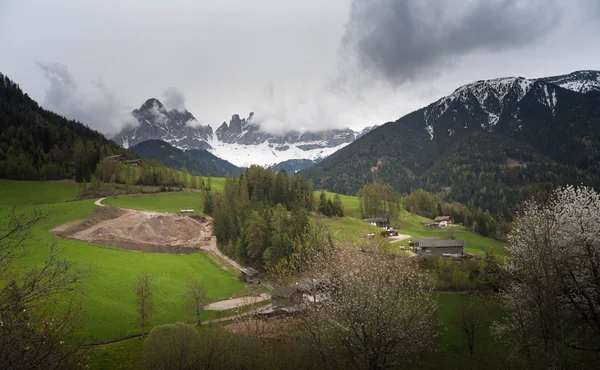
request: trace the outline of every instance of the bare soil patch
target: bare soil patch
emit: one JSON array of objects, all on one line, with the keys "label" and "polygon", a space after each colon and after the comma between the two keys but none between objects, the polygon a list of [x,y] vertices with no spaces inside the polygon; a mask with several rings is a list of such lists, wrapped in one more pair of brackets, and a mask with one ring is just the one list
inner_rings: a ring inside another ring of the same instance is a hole
[{"label": "bare soil patch", "polygon": [[60,226],[53,230],[54,234],[61,237],[87,241],[96,244],[130,250],[157,253],[186,254],[191,253],[210,243],[212,232],[212,219],[206,218],[197,220],[186,216],[171,214],[125,209],[106,206],[95,210],[89,219],[81,222],[72,222]]}]

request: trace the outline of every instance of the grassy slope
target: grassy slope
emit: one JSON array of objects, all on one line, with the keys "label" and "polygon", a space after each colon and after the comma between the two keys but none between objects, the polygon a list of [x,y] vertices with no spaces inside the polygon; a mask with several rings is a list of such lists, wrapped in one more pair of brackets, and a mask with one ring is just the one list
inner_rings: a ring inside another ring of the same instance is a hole
[{"label": "grassy slope", "polygon": [[[399,218],[392,224],[398,228],[400,233],[406,234],[415,237],[439,237],[443,239],[449,239],[452,234],[457,239],[464,239],[466,243],[465,252],[472,253],[478,256],[484,256],[486,251],[490,251],[501,256],[506,256],[506,250],[503,243],[470,231],[461,226],[453,226],[442,229],[436,228],[431,229],[423,226],[420,222],[433,222],[417,215],[413,215],[407,212],[403,212]],[[408,240],[404,240],[399,244],[408,247]]]},{"label": "grassy slope", "polygon": [[162,193],[154,195],[130,195],[111,197],[106,199],[103,204],[133,209],[146,210],[161,212],[177,213],[182,209],[194,209],[194,214],[201,214],[203,206],[203,198],[201,192],[177,192],[173,193]]},{"label": "grassy slope", "polygon": [[[135,296],[133,290],[140,272],[147,271],[154,275],[156,311],[152,323],[159,324],[186,320],[183,297],[188,281],[195,277],[205,283],[207,294],[213,301],[244,290],[244,284],[218,266],[208,257],[202,254],[182,255],[167,255],[132,252],[97,246],[85,242],[57,239],[56,243],[63,251],[64,256],[78,265],[87,268],[84,290],[85,323],[81,334],[91,341],[104,341],[139,333],[136,316]],[[46,257],[53,239],[49,230],[71,220],[86,218],[95,207],[92,200],[72,202],[63,202],[67,190],[58,191],[54,198],[48,188],[57,184],[41,182],[36,183],[6,182],[2,181],[0,187],[0,199],[7,204],[8,194],[16,202],[25,202],[29,193],[44,193],[45,204],[35,206],[49,213],[49,218],[33,229],[32,240],[28,241],[30,248],[29,262],[39,263]],[[0,205],[0,217],[4,217],[10,209],[10,205]],[[16,209],[23,211],[31,210],[34,205],[21,205]]]},{"label": "grassy slope", "polygon": [[[484,256],[486,251],[491,251],[501,256],[506,255],[506,251],[501,242],[472,232],[460,226],[451,227],[444,229],[430,229],[423,226],[422,223],[430,223],[432,220],[412,214],[404,210],[400,212],[398,219],[393,222],[393,226],[397,228],[399,233],[410,235],[414,237],[439,237],[443,239],[450,239],[450,231],[453,231],[455,239],[464,239],[466,243],[465,252],[473,253],[478,256]],[[341,196],[345,210],[351,210],[352,214],[346,211],[346,214],[352,217],[322,219],[324,223],[330,227],[335,240],[340,241],[346,241],[348,235],[363,236],[370,232],[376,232],[381,230],[371,226],[360,220],[356,219],[360,217],[359,201],[357,197],[349,196]],[[394,243],[395,246],[403,245],[408,248],[408,239],[398,243]],[[333,197],[335,193],[326,192],[328,197]],[[315,192],[316,200],[321,192]]]},{"label": "grassy slope", "polygon": [[0,180],[0,205],[12,205],[43,204],[63,202],[76,198],[77,193],[77,187],[74,183],[52,182],[20,181],[14,181]]},{"label": "grassy slope", "polygon": [[[360,218],[360,206],[359,202],[358,197],[354,196],[340,195],[340,198],[342,201],[344,207],[344,211],[345,215],[351,217]],[[335,193],[330,192],[326,192],[326,196],[333,201]],[[316,200],[318,201],[321,191],[315,191],[314,194]]]},{"label": "grassy slope", "polygon": [[[458,309],[461,302],[468,299],[468,295],[454,294],[437,294],[438,304],[437,315],[443,327],[438,341],[439,349],[444,356],[433,356],[428,360],[429,368],[504,368],[510,368],[510,365],[503,364],[506,360],[506,350],[497,339],[493,337],[490,326],[484,328],[476,333],[474,344],[474,354],[472,359],[468,359],[467,342],[466,337],[460,326],[460,321],[457,316]],[[490,301],[486,321],[490,323],[501,321],[502,315],[501,309]]]}]

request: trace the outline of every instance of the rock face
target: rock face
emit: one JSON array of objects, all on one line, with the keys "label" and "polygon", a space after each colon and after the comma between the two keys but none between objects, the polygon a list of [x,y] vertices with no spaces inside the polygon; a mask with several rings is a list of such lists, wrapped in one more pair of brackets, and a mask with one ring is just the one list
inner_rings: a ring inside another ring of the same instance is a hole
[{"label": "rock face", "polygon": [[250,113],[246,119],[234,114],[228,123],[224,122],[213,132],[211,125],[200,125],[194,116],[188,111],[168,110],[158,99],[150,98],[140,108],[131,112],[140,125],[127,128],[113,138],[116,142],[126,148],[131,147],[148,140],[162,140],[177,148],[185,150],[198,149],[205,149],[217,156],[241,167],[246,167],[252,164],[271,165],[293,159],[320,160],[370,131],[373,127],[367,128],[359,132],[350,129],[315,132],[305,132],[291,131],[279,136],[263,132],[253,120],[254,114]]},{"label": "rock face", "polygon": [[132,114],[138,122],[139,126],[126,128],[112,139],[127,149],[142,142],[153,139],[158,139],[166,141],[175,146],[185,149],[210,149],[210,145],[206,144],[213,134],[211,126],[201,126],[193,115],[186,110],[182,111],[174,110],[167,110],[161,102],[154,98],[150,98],[139,109],[135,109]]}]

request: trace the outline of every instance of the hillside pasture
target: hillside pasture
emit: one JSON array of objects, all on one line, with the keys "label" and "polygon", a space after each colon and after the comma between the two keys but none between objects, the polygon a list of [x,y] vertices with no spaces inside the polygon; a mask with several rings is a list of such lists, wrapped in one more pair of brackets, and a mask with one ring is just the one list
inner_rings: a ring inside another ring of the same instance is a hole
[{"label": "hillside pasture", "polygon": [[[339,194],[342,202],[345,216],[357,218],[361,218],[360,211],[360,205],[358,197],[354,196],[350,196],[344,195]],[[327,198],[333,200],[336,193],[325,191]],[[314,196],[316,201],[318,202],[321,191],[314,191]]]},{"label": "hillside pasture", "polygon": [[179,192],[137,195],[126,195],[106,198],[102,203],[107,205],[139,210],[172,213],[178,213],[183,209],[193,209],[195,215],[201,215],[203,207],[203,197],[202,192],[196,191],[190,191],[186,192]]},{"label": "hillside pasture", "polygon": [[[138,334],[140,329],[137,323],[135,296],[133,289],[141,272],[146,271],[154,277],[154,298],[156,310],[152,320],[152,325],[168,323],[187,320],[184,297],[188,282],[192,279],[198,279],[205,284],[207,296],[211,301],[223,299],[244,290],[245,285],[238,279],[236,271],[225,271],[207,255],[199,253],[184,255],[171,255],[134,252],[99,246],[75,240],[54,239],[50,230],[69,221],[86,219],[95,208],[94,199],[79,201],[49,204],[17,205],[17,212],[27,212],[36,208],[48,213],[47,218],[32,230],[32,237],[26,243],[29,253],[23,263],[32,264],[39,264],[47,257],[53,241],[62,252],[62,256],[84,270],[84,280],[82,291],[84,314],[84,324],[78,335],[88,342],[96,343]],[[0,199],[4,200],[0,207],[0,218],[4,219],[13,207],[5,204],[9,194],[19,194],[19,190],[23,185],[19,182],[5,182],[0,191]],[[29,191],[41,194],[55,183],[40,182],[26,185]],[[45,202],[54,201],[65,198],[68,191],[55,196],[45,195]],[[214,314],[203,313],[204,318],[214,317]],[[26,197],[20,196],[21,201],[25,202]]]},{"label": "hillside pasture", "polygon": [[[502,242],[478,234],[458,225],[445,228],[427,228],[422,224],[434,222],[433,220],[413,214],[403,209],[399,213],[398,218],[392,221],[392,226],[397,229],[398,233],[409,235],[412,237],[438,237],[442,239],[449,239],[453,237],[456,239],[464,239],[466,243],[465,251],[481,257],[485,255],[486,251],[492,252],[500,256],[505,256],[507,253]],[[324,224],[328,225],[335,241],[348,241],[349,236],[355,241],[357,237],[362,237],[369,233],[377,233],[382,230],[370,225],[360,220],[360,207],[358,197],[340,195],[345,209],[351,210],[353,214],[347,213],[345,218],[322,218]],[[392,246],[401,246],[408,247],[409,240],[407,239],[400,242],[393,243]],[[328,198],[333,199],[336,193],[326,192]],[[321,192],[316,190],[315,197],[317,200]]]},{"label": "hillside pasture", "polygon": [[69,201],[75,199],[78,193],[78,186],[73,182],[50,182],[28,181],[22,181],[0,180],[0,205],[11,205],[46,204],[59,203]]}]

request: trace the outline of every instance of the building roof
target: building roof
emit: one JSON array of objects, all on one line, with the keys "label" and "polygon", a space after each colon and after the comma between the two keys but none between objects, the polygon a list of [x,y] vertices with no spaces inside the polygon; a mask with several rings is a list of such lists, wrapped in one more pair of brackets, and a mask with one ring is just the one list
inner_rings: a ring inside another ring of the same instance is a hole
[{"label": "building roof", "polygon": [[388,219],[386,218],[366,218],[362,220],[366,222],[388,222]]},{"label": "building roof", "polygon": [[286,286],[278,286],[273,289],[272,294],[274,297],[285,298],[289,298],[293,295],[294,291],[294,289],[290,287]]},{"label": "building roof", "polygon": [[447,221],[451,221],[452,219],[452,217],[450,216],[437,216],[435,219],[436,222]]},{"label": "building roof", "polygon": [[242,268],[240,271],[244,273],[249,275],[258,274],[258,271],[257,271],[251,267],[245,267],[247,268]]},{"label": "building roof", "polygon": [[299,281],[296,286],[296,289],[300,291],[313,291],[325,284],[320,280],[308,278],[304,278]]},{"label": "building roof", "polygon": [[418,238],[413,241],[418,244],[418,247],[423,248],[434,248],[455,247],[465,247],[466,245],[465,241],[461,239],[451,240],[444,240],[437,238]]}]

